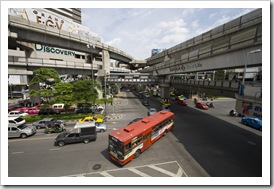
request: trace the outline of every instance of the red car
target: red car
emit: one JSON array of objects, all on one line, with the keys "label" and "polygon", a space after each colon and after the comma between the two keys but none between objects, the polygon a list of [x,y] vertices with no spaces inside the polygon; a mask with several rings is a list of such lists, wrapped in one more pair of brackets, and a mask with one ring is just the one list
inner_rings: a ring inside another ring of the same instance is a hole
[{"label": "red car", "polygon": [[201,109],[208,110],[209,108],[207,105],[202,102],[197,102],[196,105],[196,107]]},{"label": "red car", "polygon": [[182,100],[177,100],[177,104],[184,106],[187,106],[187,102],[186,102]]},{"label": "red car", "polygon": [[38,114],[39,113],[39,109],[34,107],[32,107],[28,109],[27,113],[30,114]]},{"label": "red car", "polygon": [[25,113],[28,113],[28,109],[30,108],[27,107],[20,107],[15,110],[17,111],[21,111]]}]

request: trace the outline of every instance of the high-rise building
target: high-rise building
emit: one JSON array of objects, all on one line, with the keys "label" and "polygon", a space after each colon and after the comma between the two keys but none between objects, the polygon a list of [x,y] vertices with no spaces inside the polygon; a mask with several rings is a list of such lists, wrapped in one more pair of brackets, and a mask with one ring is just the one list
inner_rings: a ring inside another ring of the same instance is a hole
[{"label": "high-rise building", "polygon": [[65,17],[73,20],[73,22],[80,24],[81,24],[81,9],[79,8],[45,8],[45,9],[55,13],[59,15],[61,15]]}]

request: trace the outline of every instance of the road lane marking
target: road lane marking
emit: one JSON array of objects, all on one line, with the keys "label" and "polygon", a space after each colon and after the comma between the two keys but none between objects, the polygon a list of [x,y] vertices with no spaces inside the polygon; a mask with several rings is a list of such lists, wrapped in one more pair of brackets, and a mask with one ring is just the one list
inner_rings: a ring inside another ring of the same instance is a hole
[{"label": "road lane marking", "polygon": [[60,150],[60,148],[55,148],[53,149],[49,149],[53,151],[56,150]]},{"label": "road lane marking", "polygon": [[55,137],[44,137],[46,138],[42,137],[44,138],[31,138],[27,139],[29,138],[22,139],[8,140],[8,142],[16,142],[20,141],[21,142],[25,141],[38,140],[52,139],[57,138]]},{"label": "road lane marking", "polygon": [[129,168],[127,169],[143,177],[151,177],[151,176],[144,173],[134,168]]},{"label": "road lane marking", "polygon": [[106,177],[114,177],[105,171],[104,172],[100,172],[100,174]]},{"label": "road lane marking", "polygon": [[[146,177],[153,177],[151,176],[146,174],[136,169],[138,168],[142,168],[149,167],[153,169],[161,172],[167,175],[174,177],[181,177],[182,175],[186,175],[184,176],[188,177],[184,170],[181,167],[177,161],[171,161],[167,162],[154,164],[144,165],[132,167],[126,168],[122,168],[107,170],[100,172],[94,172],[71,175],[67,175],[62,177],[78,177],[82,175],[82,176],[89,175],[100,174],[106,177],[114,177],[113,175],[109,174],[109,172],[113,172],[117,171],[128,170],[133,172],[141,176]],[[178,165],[179,169],[176,174],[168,171],[164,169],[155,166],[169,164],[171,163],[175,163]]]},{"label": "road lane marking", "polygon": [[177,177],[182,177],[183,173],[183,172],[181,168],[179,168],[177,173],[176,176]]},{"label": "road lane marking", "polygon": [[12,154],[21,154],[25,152],[23,152],[12,152]]},{"label": "road lane marking", "polygon": [[153,165],[151,165],[147,166],[153,169],[163,173],[172,177],[176,177],[177,175],[164,169],[157,167]]}]

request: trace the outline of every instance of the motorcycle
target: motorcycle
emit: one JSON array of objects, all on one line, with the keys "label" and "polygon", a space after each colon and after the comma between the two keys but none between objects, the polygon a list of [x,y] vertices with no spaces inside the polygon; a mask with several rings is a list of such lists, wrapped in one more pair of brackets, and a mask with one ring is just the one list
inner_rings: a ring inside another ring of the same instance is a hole
[{"label": "motorcycle", "polygon": [[206,104],[209,108],[214,108],[214,106],[212,102],[209,103],[208,101]]},{"label": "motorcycle", "polygon": [[233,117],[236,116],[237,116],[237,112],[234,110],[230,110],[229,115]]}]

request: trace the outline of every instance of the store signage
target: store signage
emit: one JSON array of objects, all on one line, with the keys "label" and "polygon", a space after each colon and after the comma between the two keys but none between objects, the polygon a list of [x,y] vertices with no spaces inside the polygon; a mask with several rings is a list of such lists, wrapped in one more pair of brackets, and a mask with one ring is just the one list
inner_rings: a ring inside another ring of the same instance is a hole
[{"label": "store signage", "polygon": [[57,54],[71,56],[75,56],[75,52],[63,49],[52,47],[44,45],[36,44],[35,45],[35,49],[36,51],[40,51],[44,52]]},{"label": "store signage", "polygon": [[56,28],[60,30],[61,30],[64,23],[64,20],[61,18],[50,14],[45,12],[40,12],[36,10],[33,10],[33,14],[35,14],[36,19],[35,19],[38,24],[41,24],[52,27],[52,28]]},{"label": "store signage", "polygon": [[185,64],[177,65],[173,67],[170,67],[169,70],[170,72],[174,72],[187,71],[195,71],[199,68],[201,68],[204,66],[200,63],[195,63],[191,64]]}]

